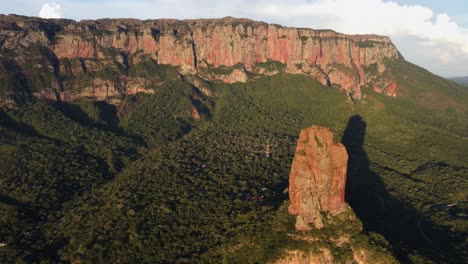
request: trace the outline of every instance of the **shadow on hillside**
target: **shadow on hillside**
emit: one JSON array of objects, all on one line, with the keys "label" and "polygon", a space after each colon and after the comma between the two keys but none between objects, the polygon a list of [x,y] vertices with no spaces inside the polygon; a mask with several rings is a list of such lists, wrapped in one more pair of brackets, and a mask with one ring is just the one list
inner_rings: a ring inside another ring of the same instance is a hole
[{"label": "shadow on hillside", "polygon": [[[408,203],[397,199],[388,192],[380,176],[370,169],[370,163],[364,147],[364,143],[367,125],[360,115],[355,115],[350,118],[342,138],[342,142],[345,146],[349,156],[346,187],[346,200],[363,223],[366,232],[374,232],[382,234],[391,245],[397,258],[404,263],[420,262],[419,257],[409,256],[415,254],[423,256],[437,263],[465,263],[463,259],[463,253],[450,245],[450,243],[442,245],[440,243],[436,245],[423,239],[417,224],[422,215],[418,210]],[[424,222],[425,228],[432,230],[444,230],[447,238],[449,231],[447,227],[438,226],[426,220]]]},{"label": "shadow on hillside", "polygon": [[99,112],[99,120],[101,121],[94,120],[77,104],[62,102],[58,102],[53,105],[58,110],[64,115],[74,121],[84,126],[97,129],[102,131],[115,133],[121,136],[127,137],[131,139],[135,142],[142,145],[147,146],[147,144],[142,137],[129,133],[120,128],[118,124],[119,122],[117,115],[117,110],[115,106],[110,104],[103,101],[92,102]]},{"label": "shadow on hillside", "polygon": [[38,209],[33,207],[31,203],[25,202],[21,202],[14,198],[10,196],[6,195],[0,195],[0,204],[4,204],[10,206],[19,208],[24,211],[27,215],[33,218],[37,218],[38,214]]},{"label": "shadow on hillside", "polygon": [[11,117],[2,109],[0,109],[0,126],[10,130],[14,131],[18,134],[23,134],[24,136],[33,137],[37,137],[52,140],[54,140],[46,136],[44,136],[37,132],[35,128],[29,124],[21,123],[15,120]]},{"label": "shadow on hillside", "polygon": [[104,101],[98,101],[93,103],[99,109],[100,115],[99,113],[99,118],[103,121],[109,126],[113,128],[117,128],[118,126],[119,121],[117,115],[117,107]]},{"label": "shadow on hillside", "polygon": [[[0,229],[0,242],[9,245],[4,253],[11,250],[17,254],[16,258],[26,261],[23,263],[38,263],[45,257],[43,250],[47,247],[46,236],[40,227],[43,223],[44,218],[41,218],[40,213],[41,208],[34,206],[28,202],[23,202],[7,195],[0,195],[0,210],[7,216],[0,219],[1,228]],[[8,260],[8,256],[0,253],[0,259],[5,262],[1,263],[13,263]],[[60,258],[56,258],[57,262]]]}]

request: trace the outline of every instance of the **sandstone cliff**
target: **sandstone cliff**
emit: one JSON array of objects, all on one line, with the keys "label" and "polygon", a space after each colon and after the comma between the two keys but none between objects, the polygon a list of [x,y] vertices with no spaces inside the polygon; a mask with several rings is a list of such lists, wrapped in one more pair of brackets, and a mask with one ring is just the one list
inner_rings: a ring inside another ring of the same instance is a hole
[{"label": "sandstone cliff", "polygon": [[[160,20],[104,19],[92,21],[52,20],[25,17],[0,15],[0,47],[1,61],[0,69],[16,68],[20,75],[4,77],[8,74],[2,74],[1,87],[26,80],[26,87],[16,88],[29,95],[60,100],[71,100],[83,97],[93,97],[101,99],[139,92],[150,92],[158,83],[139,78],[138,71],[131,71],[134,67],[149,61],[159,65],[168,65],[176,67],[180,74],[198,76],[206,80],[220,80],[226,82],[244,82],[256,74],[270,75],[282,72],[311,75],[325,85],[335,86],[344,90],[354,99],[360,99],[362,95],[361,87],[366,86],[395,97],[398,93],[397,86],[384,62],[394,60],[402,57],[388,37],[372,35],[347,35],[328,30],[317,30],[285,27],[246,19],[226,18],[220,19],[176,20],[164,19]],[[2,102],[9,100],[19,101],[18,94],[11,90],[2,92]]]},{"label": "sandstone cliff", "polygon": [[321,229],[324,226],[323,213],[328,212],[335,215],[345,210],[346,206],[344,199],[348,156],[344,146],[340,143],[334,143],[333,134],[329,129],[317,126],[313,126],[302,130],[299,137],[296,149],[296,153],[292,165],[289,180],[289,193],[291,204],[289,211],[292,215],[297,215],[296,222],[296,229],[304,231],[310,230],[310,223],[313,227]]}]

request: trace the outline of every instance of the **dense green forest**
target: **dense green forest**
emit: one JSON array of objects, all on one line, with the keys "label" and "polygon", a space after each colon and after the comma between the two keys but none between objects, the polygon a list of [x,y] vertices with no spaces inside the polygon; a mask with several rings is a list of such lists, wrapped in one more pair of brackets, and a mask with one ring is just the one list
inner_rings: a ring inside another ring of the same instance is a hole
[{"label": "dense green forest", "polygon": [[[402,262],[425,263],[467,263],[468,229],[466,196],[468,188],[468,130],[467,91],[455,85],[442,89],[443,79],[431,75],[409,64],[401,64],[401,72],[414,71],[414,79],[409,81],[400,76],[408,92],[405,98],[391,98],[366,89],[366,97],[359,103],[347,102],[345,94],[302,75],[280,74],[268,77],[259,77],[246,83],[227,84],[215,82],[203,83],[215,95],[209,97],[185,80],[174,75],[155,89],[155,94],[130,96],[117,105],[84,100],[71,103],[34,102],[0,112],[0,225],[0,263],[165,263],[169,262],[186,263],[263,263],[280,256],[284,249],[300,248],[314,250],[309,244],[304,245],[287,235],[293,233],[292,217],[287,214],[288,198],[287,191],[288,175],[300,129],[316,124],[329,127],[344,144],[350,156],[347,187],[347,200],[362,222],[365,232],[358,232],[360,223],[337,219],[324,230],[312,232],[325,240],[315,245],[315,250],[329,238],[348,230],[352,235],[350,244],[364,244],[381,253],[390,252]],[[451,101],[446,105],[418,97],[420,90],[447,96]],[[335,259],[344,263],[352,257],[351,248],[333,247]],[[156,71],[171,74],[173,69],[154,66]],[[195,107],[202,117],[194,119],[191,111]],[[267,141],[272,155],[265,155]]]}]

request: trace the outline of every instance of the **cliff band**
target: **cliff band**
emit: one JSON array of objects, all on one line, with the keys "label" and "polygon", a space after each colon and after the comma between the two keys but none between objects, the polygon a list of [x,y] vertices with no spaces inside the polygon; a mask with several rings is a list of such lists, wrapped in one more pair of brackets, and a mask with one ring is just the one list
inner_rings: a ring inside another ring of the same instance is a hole
[{"label": "cliff band", "polygon": [[402,57],[388,37],[372,35],[347,35],[328,30],[283,27],[278,25],[237,18],[185,20],[162,19],[158,20],[106,19],[78,22],[71,20],[30,18],[11,15],[0,15],[0,73],[2,84],[15,85],[14,89],[0,94],[0,100],[4,104],[18,102],[27,97],[42,97],[47,99],[68,101],[85,97],[93,97],[99,100],[140,92],[151,92],[154,85],[144,78],[131,76],[131,68],[149,60],[161,65],[175,66],[182,75],[193,75],[208,80],[218,80],[229,83],[247,81],[257,75],[271,75],[283,72],[311,75],[325,85],[335,86],[346,91],[352,99],[362,99],[361,87],[368,87],[391,96],[397,96],[397,85],[384,63],[389,60],[395,60]]}]

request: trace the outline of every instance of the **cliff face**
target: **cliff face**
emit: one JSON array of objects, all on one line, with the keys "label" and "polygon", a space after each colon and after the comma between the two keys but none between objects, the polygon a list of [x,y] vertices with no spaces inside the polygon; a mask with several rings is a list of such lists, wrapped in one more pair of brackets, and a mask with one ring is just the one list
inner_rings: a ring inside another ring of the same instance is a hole
[{"label": "cliff face", "polygon": [[319,229],[324,226],[323,216],[323,212],[330,212],[333,216],[345,210],[346,206],[344,199],[348,156],[344,146],[340,143],[334,143],[332,132],[326,128],[314,126],[301,131],[291,169],[289,181],[289,193],[291,204],[289,208],[290,214],[297,215],[296,222],[296,229],[303,231],[311,230],[309,224]]},{"label": "cliff face", "polygon": [[[322,31],[284,27],[277,25],[236,18],[188,20],[156,20],[108,19],[92,21],[50,20],[13,16],[0,16],[0,55],[7,61],[4,65],[17,65],[29,83],[42,82],[36,87],[30,83],[31,93],[64,100],[69,100],[61,95],[68,92],[68,98],[77,98],[85,96],[93,96],[100,98],[121,94],[149,91],[152,86],[143,84],[141,80],[134,81],[129,73],[134,66],[149,60],[159,65],[176,66],[182,75],[196,75],[208,80],[220,80],[226,82],[248,82],[248,73],[272,75],[282,71],[313,76],[326,85],[336,86],[347,91],[352,98],[359,100],[362,96],[361,87],[367,86],[396,97],[397,88],[385,66],[385,61],[398,59],[400,55],[389,38],[375,35],[345,35],[328,30]],[[88,77],[101,80],[84,81]]]}]

